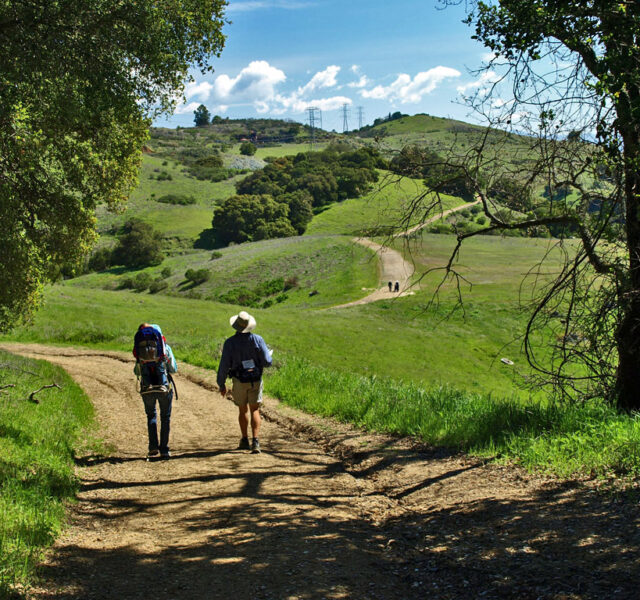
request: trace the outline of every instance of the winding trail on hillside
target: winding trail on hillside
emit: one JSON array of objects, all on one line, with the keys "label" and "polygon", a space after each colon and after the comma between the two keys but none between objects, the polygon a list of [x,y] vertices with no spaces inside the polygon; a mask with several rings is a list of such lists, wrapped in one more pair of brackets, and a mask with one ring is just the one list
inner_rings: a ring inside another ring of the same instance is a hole
[{"label": "winding trail on hillside", "polygon": [[[385,299],[390,299],[413,294],[410,280],[415,270],[414,265],[406,260],[400,252],[366,238],[354,238],[354,242],[373,250],[380,257],[380,288],[360,299],[332,307],[333,308],[343,308],[371,303]],[[449,215],[466,209],[478,204],[481,200],[477,200],[444,211],[404,231],[394,234],[393,238],[407,237],[432,223]],[[389,291],[388,281],[394,284],[398,282],[399,292]]]},{"label": "winding trail on hillside", "polygon": [[30,599],[124,599],[185,600],[250,598],[259,600],[356,599],[384,600],[473,598],[494,599],[588,600],[637,597],[637,576],[640,566],[640,510],[636,502],[597,493],[592,483],[536,478],[516,468],[486,464],[476,459],[422,446],[411,440],[364,433],[332,421],[306,415],[266,398],[261,455],[234,450],[238,440],[235,408],[216,392],[213,372],[182,365],[176,381],[180,392],[172,420],[172,460],[145,462],[146,428],[141,400],[136,392],[132,358],[124,353],[3,343],[2,349],[52,362],[65,368],[93,400],[99,429],[110,449],[106,455],[78,455],[79,501],[70,507],[71,524],[49,553],[41,569],[42,581],[27,594]]}]

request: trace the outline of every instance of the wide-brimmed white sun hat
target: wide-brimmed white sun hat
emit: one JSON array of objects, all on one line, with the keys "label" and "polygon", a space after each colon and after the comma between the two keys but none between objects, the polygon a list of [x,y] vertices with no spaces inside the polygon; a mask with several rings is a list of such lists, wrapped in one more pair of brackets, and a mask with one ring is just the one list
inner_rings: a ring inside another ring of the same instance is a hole
[{"label": "wide-brimmed white sun hat", "polygon": [[235,315],[230,318],[230,325],[236,330],[242,333],[247,333],[251,331],[255,328],[257,324],[255,318],[245,311],[242,311]]}]

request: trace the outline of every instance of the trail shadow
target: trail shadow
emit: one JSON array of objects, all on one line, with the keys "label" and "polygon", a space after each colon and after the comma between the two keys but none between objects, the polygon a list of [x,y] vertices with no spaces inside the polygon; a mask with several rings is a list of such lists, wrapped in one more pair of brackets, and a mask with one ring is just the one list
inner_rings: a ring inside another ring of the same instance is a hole
[{"label": "trail shadow", "polygon": [[[162,547],[151,549],[134,541],[117,548],[101,548],[94,543],[59,545],[52,561],[43,568],[40,576],[56,590],[55,598],[75,599],[150,598],[156,600],[185,599],[249,598],[279,600],[286,598],[367,598],[373,600],[411,597],[403,579],[395,574],[397,559],[380,554],[379,530],[349,515],[352,489],[338,486],[319,486],[321,480],[332,481],[341,466],[315,459],[311,454],[282,452],[280,456],[301,465],[305,470],[301,477],[293,477],[290,469],[263,468],[250,455],[240,456],[222,474],[210,463],[198,460],[194,466],[206,472],[147,481],[122,482],[103,480],[91,482],[93,499],[82,506],[82,516],[90,520],[92,531],[99,533],[110,529],[125,534],[129,520],[138,524],[143,537],[150,527],[162,533],[162,515],[171,515],[178,521],[168,528]],[[193,492],[175,499],[168,490],[169,484]],[[374,580],[376,573],[386,573],[384,582]],[[147,488],[143,494],[133,492],[138,486]],[[306,485],[307,479],[316,482],[316,486]]]},{"label": "trail shadow", "polygon": [[389,552],[406,562],[402,568],[410,579],[410,585],[431,598],[560,599],[596,600],[614,598],[629,600],[640,598],[637,579],[640,572],[640,519],[637,505],[604,500],[600,495],[572,483],[554,483],[529,498],[521,500],[484,499],[455,504],[449,508],[428,511],[390,520],[385,525],[389,538],[400,540]]},{"label": "trail shadow", "polygon": [[[84,484],[98,496],[82,508],[96,532],[111,528],[126,533],[129,518],[140,527],[141,537],[151,528],[162,533],[163,515],[174,515],[179,526],[169,527],[160,547],[150,548],[135,541],[114,550],[94,544],[58,546],[54,561],[43,568],[42,576],[56,588],[56,599],[151,598],[155,600],[217,598],[253,598],[260,600],[345,598],[379,600],[421,599],[558,600],[637,599],[640,568],[640,512],[637,503],[608,498],[573,482],[551,482],[520,495],[502,496],[499,477],[494,474],[495,491],[468,489],[460,494],[464,477],[487,486],[479,464],[462,465],[453,461],[438,473],[386,497],[368,496],[364,512],[352,488],[328,485],[337,477],[347,477],[341,465],[301,451],[275,453],[284,466],[262,466],[250,456],[226,450],[184,452],[183,459],[194,458],[193,473],[162,477],[163,471],[153,471],[156,480],[118,481],[103,479]],[[424,457],[424,453],[387,447],[401,465]],[[203,458],[218,459],[227,454],[224,472]],[[283,462],[292,461],[303,469],[296,478]],[[416,503],[415,497],[433,488],[427,501]],[[376,451],[358,453],[360,460],[372,459]],[[171,496],[171,485],[184,491],[180,497]],[[395,510],[379,510],[395,500]],[[452,494],[448,501],[437,500]]]}]

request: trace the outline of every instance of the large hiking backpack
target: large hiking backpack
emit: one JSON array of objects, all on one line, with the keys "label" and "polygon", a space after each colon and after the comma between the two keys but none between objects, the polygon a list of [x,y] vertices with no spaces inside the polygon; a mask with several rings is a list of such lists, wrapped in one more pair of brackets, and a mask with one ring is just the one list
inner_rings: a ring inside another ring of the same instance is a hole
[{"label": "large hiking backpack", "polygon": [[137,359],[143,364],[148,363],[160,363],[164,361],[166,356],[165,344],[161,331],[152,326],[139,329],[134,336],[134,344]]}]

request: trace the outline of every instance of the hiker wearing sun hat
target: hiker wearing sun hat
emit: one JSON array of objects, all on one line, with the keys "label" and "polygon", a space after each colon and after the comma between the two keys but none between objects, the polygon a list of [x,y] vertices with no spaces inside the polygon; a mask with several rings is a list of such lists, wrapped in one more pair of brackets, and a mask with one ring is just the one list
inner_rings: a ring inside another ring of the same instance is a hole
[{"label": "hiker wearing sun hat", "polygon": [[[262,337],[252,332],[256,325],[256,319],[246,312],[242,311],[230,318],[230,326],[237,331],[233,336],[229,337],[224,343],[217,376],[217,381],[221,394],[224,398],[227,393],[226,382],[227,377],[231,377],[233,382],[232,395],[233,400],[239,410],[238,420],[242,436],[238,449],[250,450],[254,453],[260,453],[259,434],[261,420],[259,410],[262,400],[262,391],[263,387],[262,376],[263,369],[272,364],[271,352],[268,348]],[[251,413],[251,424],[253,439],[250,446],[248,437],[249,409]]]}]

